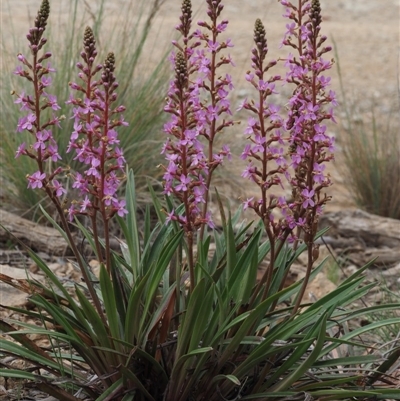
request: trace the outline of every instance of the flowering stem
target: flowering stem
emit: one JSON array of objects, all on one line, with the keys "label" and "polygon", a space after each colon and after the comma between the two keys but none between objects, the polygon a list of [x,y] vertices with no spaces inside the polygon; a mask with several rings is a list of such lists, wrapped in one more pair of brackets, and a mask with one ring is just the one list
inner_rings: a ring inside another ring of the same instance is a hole
[{"label": "flowering stem", "polygon": [[291,313],[293,317],[297,312],[300,307],[302,301],[309,281],[313,265],[314,260],[313,259],[313,240],[312,240],[308,242],[307,243],[307,266],[305,276],[303,280],[303,283],[299,292],[297,296],[296,302]]},{"label": "flowering stem", "polygon": [[55,198],[51,190],[46,190],[46,192],[51,194],[51,198],[57,209],[57,211],[61,219],[62,225],[66,233],[72,250],[75,256],[84,280],[86,284],[92,300],[94,302],[96,309],[99,314],[104,325],[107,326],[107,320],[104,315],[102,306],[89,276],[87,268],[83,259],[82,258],[80,253],[76,246],[75,241],[69,228],[69,225],[65,216],[64,210],[62,208],[59,202],[58,198]]},{"label": "flowering stem", "polygon": [[[97,197],[94,197],[92,201],[94,204],[93,210],[90,213],[91,220],[93,233],[93,238],[95,245],[99,263],[103,263],[103,257],[102,248],[99,240],[99,236],[97,220],[97,214],[99,201]],[[88,60],[87,64],[88,70],[86,76],[86,99],[92,99],[92,78],[94,74],[93,69],[93,61]],[[94,143],[93,133],[89,130],[87,135],[90,148],[92,148]],[[86,122],[89,126],[91,123],[92,117],[91,113],[87,113]],[[85,36],[88,32],[88,29],[86,29]]]},{"label": "flowering stem", "polygon": [[[82,275],[95,306],[104,324],[106,324],[106,320],[102,310],[102,307],[94,289],[86,268],[71,232],[61,204],[58,198],[51,187],[49,180],[45,177],[42,181],[44,189],[54,205],[55,206],[61,220],[61,224],[67,236],[69,244],[80,268]],[[32,38],[32,33],[30,33],[31,50],[33,55],[33,63],[32,68],[34,91],[34,111],[36,119],[34,123],[36,136],[39,131],[44,130],[44,126],[41,125],[41,110],[40,101],[42,93],[40,86],[39,75],[42,67],[38,67],[38,50],[45,42],[42,38],[41,42]],[[43,155],[42,148],[40,145],[37,149],[37,155],[35,158],[37,162],[40,173],[44,173],[43,164]],[[49,6],[48,2],[44,1],[38,15],[37,21],[40,21],[39,15],[47,8],[47,19],[49,11]],[[41,33],[44,31],[45,23],[42,27]],[[50,176],[53,176],[57,173],[55,172]]]},{"label": "flowering stem", "polygon": [[[185,228],[187,240],[188,256],[188,265],[190,281],[190,292],[193,292],[196,284],[195,279],[194,269],[193,230],[192,222],[190,217],[192,213],[190,209],[190,204],[189,199],[188,190],[183,190],[183,203],[185,208],[186,222]],[[186,86],[180,86],[180,97],[179,95],[180,102],[181,128],[180,137],[183,142],[185,138],[185,132],[187,128],[187,122],[186,105],[184,100],[185,96],[184,91]],[[182,173],[185,177],[189,176],[186,160],[187,160],[187,147],[183,143],[180,147],[181,151],[182,163]]]},{"label": "flowering stem", "polygon": [[[210,188],[212,180],[213,171],[215,170],[213,152],[213,148],[214,140],[216,132],[216,118],[212,118],[208,141],[208,173],[205,186],[204,202],[203,207],[202,214],[202,218],[204,222],[200,228],[200,233],[199,238],[201,243],[203,241],[206,224],[206,218],[208,209]],[[211,103],[213,110],[216,106],[215,91],[215,83],[216,61],[216,52],[214,49],[212,52],[210,66],[210,89]],[[216,28],[217,22],[217,18],[216,14],[212,13],[212,31],[213,43],[216,43],[217,39]]]},{"label": "flowering stem", "polygon": [[[100,189],[99,199],[103,200],[105,196],[105,180],[106,174],[105,170],[106,166],[106,159],[107,135],[109,128],[109,116],[110,94],[109,87],[106,87],[105,94],[104,126],[103,129],[103,137],[105,140],[102,144],[102,150],[100,162],[101,167],[100,172],[101,177],[100,180],[101,185],[99,191]],[[107,215],[105,203],[100,201],[101,212],[104,226],[104,231],[106,260],[106,270],[110,277],[111,274],[111,255],[110,250],[109,227],[109,219]]]},{"label": "flowering stem", "polygon": [[[95,212],[94,212],[90,214],[91,221],[93,233],[93,237],[96,249],[96,251],[99,263],[103,263],[103,257],[101,245],[99,240],[99,236],[97,222],[97,217]],[[98,203],[95,200],[94,203]]]}]

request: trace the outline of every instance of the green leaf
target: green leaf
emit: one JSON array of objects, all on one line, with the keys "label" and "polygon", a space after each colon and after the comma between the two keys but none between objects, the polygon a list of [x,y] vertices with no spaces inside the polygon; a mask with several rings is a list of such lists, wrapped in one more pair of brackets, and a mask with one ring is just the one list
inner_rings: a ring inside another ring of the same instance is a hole
[{"label": "green leaf", "polygon": [[119,378],[119,379],[115,381],[112,385],[106,388],[104,392],[102,392],[100,396],[95,400],[98,401],[112,400],[113,399],[108,397],[115,395],[113,394],[120,392],[123,387],[123,378]]},{"label": "green leaf", "polygon": [[139,327],[141,331],[139,332],[139,337],[142,338],[143,332],[142,332],[145,328],[145,322],[148,318],[148,312],[152,313],[151,307],[154,303],[154,298],[159,287],[161,279],[163,276],[173,257],[178,246],[181,242],[183,235],[183,231],[181,230],[172,236],[172,237],[164,246],[156,263],[149,272],[150,274],[149,278],[146,284],[147,286],[145,292],[146,296],[144,304],[144,307]]},{"label": "green leaf", "polygon": [[[308,357],[290,374],[284,378],[271,388],[271,391],[280,391],[286,389],[292,385],[295,381],[302,377],[318,358],[323,347],[325,340],[326,324],[327,316],[331,313],[325,312],[321,317],[316,324],[314,331],[317,331],[318,335],[314,348]],[[303,355],[299,355],[300,358]]]},{"label": "green leaf", "polygon": [[94,240],[92,233],[91,234],[87,228],[77,219],[75,221],[76,226],[78,227],[80,232],[81,232],[88,242],[91,250],[95,253],[97,261],[98,260],[100,260],[100,256],[99,256],[97,247]]},{"label": "green leaf", "polygon": [[181,356],[177,361],[174,366],[171,376],[175,373],[173,372],[178,370],[184,362],[192,357],[204,354],[213,351],[213,347],[201,347],[203,348],[198,348],[193,350],[186,354]]},{"label": "green leaf", "polygon": [[[367,381],[368,385],[371,385],[381,378],[384,374],[385,376],[387,371],[388,372],[390,368],[400,360],[400,347],[398,347],[392,350],[391,349],[389,356],[387,356],[383,362],[369,375]],[[399,391],[400,393],[400,388]]]},{"label": "green leaf", "polygon": [[85,316],[93,329],[89,333],[92,339],[94,344],[101,345],[105,347],[111,347],[109,336],[102,320],[95,309],[90,302],[81,291],[77,286],[75,290]]},{"label": "green leaf", "polygon": [[233,383],[238,386],[242,384],[241,383],[237,377],[233,375],[225,375],[221,374],[216,376],[212,379],[212,383],[214,383],[218,381],[225,380],[229,380]]},{"label": "green leaf", "polygon": [[[296,387],[299,391],[310,391],[314,389],[318,390],[319,389],[321,388],[332,387],[336,388],[341,385],[346,384],[352,384],[358,380],[364,378],[364,376],[360,375],[357,376],[348,374],[346,377],[341,377],[325,380],[320,380],[316,382],[302,386]],[[335,377],[335,375],[331,376]],[[320,377],[317,378],[320,379]]]},{"label": "green leaf", "polygon": [[151,330],[159,323],[164,314],[166,309],[170,302],[176,288],[176,284],[174,284],[174,285],[170,287],[163,297],[159,305],[154,309],[150,315],[149,322],[147,325],[147,329],[144,336],[143,341],[147,341]]},{"label": "green leaf", "polygon": [[147,282],[150,276],[150,272],[148,272],[136,285],[132,290],[128,303],[126,315],[125,330],[125,340],[133,344],[135,341],[139,341],[140,333],[144,331],[144,328],[142,327],[140,322],[143,311],[143,303],[141,302],[141,298],[144,292],[147,285]]},{"label": "green leaf", "polygon": [[251,291],[254,286],[256,280],[258,264],[258,251],[261,234],[261,230],[259,230],[253,234],[245,250],[239,258],[232,272],[228,276],[227,284],[224,289],[223,297],[229,297],[235,300],[236,303],[247,303]]},{"label": "green leaf", "polygon": [[125,229],[124,233],[127,243],[129,251],[130,259],[129,260],[132,270],[135,282],[139,274],[140,259],[141,253],[140,242],[138,233],[137,220],[136,218],[137,210],[134,175],[132,169],[127,173],[126,198],[126,206],[128,213],[125,218],[126,218],[126,226],[120,224],[121,228]]},{"label": "green leaf", "polygon": [[[204,293],[201,295],[197,293],[195,295],[198,299],[200,308],[198,310],[196,304],[194,311],[191,313],[190,309],[191,305],[191,301],[194,294],[194,290],[191,296],[185,317],[185,325],[187,324],[188,330],[184,335],[190,336],[190,340],[188,348],[188,351],[190,351],[197,348],[201,342],[204,334],[209,329],[208,324],[210,320],[213,309],[214,293],[215,284],[212,283],[207,290],[207,281],[203,279],[204,284],[205,282]],[[188,314],[194,318],[191,323],[187,322],[186,324],[186,319],[188,316]],[[196,311],[198,312],[196,317]]]},{"label": "green leaf", "polygon": [[163,226],[165,224],[166,216],[167,215],[163,212],[163,208],[159,199],[159,198],[153,188],[148,181],[148,188],[151,196],[152,202],[153,205],[159,221]]},{"label": "green leaf", "polygon": [[[393,318],[391,319],[387,319],[380,321],[375,322],[353,330],[350,332],[343,335],[340,339],[341,341],[346,340],[352,339],[352,338],[360,336],[362,334],[381,327],[388,326],[396,324],[400,324],[400,318]],[[334,342],[332,345],[325,347],[321,356],[325,355],[331,352],[335,348],[338,346]]]},{"label": "green leaf", "polygon": [[[122,326],[117,311],[115,295],[113,288],[114,284],[112,283],[108,273],[104,265],[101,263],[100,270],[100,285],[103,298],[104,306],[106,314],[108,321],[108,327],[110,331],[111,336],[117,339],[121,338]],[[115,343],[114,346],[118,348]]]},{"label": "green leaf", "polygon": [[[211,310],[205,310],[204,305],[204,299],[207,283],[205,279],[202,279],[195,287],[193,292],[191,295],[187,309],[178,332],[178,339],[176,351],[176,359],[180,359],[185,354],[190,352],[198,347],[202,332],[200,334],[195,332],[193,328],[198,323],[199,317],[202,322],[208,317],[207,315]],[[192,340],[192,336],[195,336],[197,343]]]},{"label": "green leaf", "polygon": [[400,400],[400,389],[378,389],[380,390],[376,390],[381,394],[375,395],[376,399],[386,401],[390,399],[393,400]]},{"label": "green leaf", "polygon": [[[1,343],[2,351],[26,360],[31,362],[34,364],[39,364],[40,367],[55,375],[60,376],[60,372],[64,370],[64,373],[70,377],[73,377],[74,373],[67,365],[61,366],[61,364],[55,360],[54,360],[49,357],[45,357],[33,351],[26,349],[25,347],[10,341],[2,339]],[[34,378],[29,380],[33,380],[39,376],[35,376]],[[23,331],[19,334],[26,334]],[[28,333],[33,333],[32,331]]]},{"label": "green leaf", "polygon": [[235,239],[231,219],[229,216],[228,222],[224,229],[226,244],[226,251],[227,255],[226,270],[227,278],[231,277],[231,275],[237,262],[237,253]]},{"label": "green leaf", "polygon": [[357,366],[360,365],[364,365],[368,363],[372,363],[377,361],[381,358],[376,355],[362,355],[358,356],[351,357],[351,356],[346,357],[329,359],[315,362],[314,366],[320,368],[324,367],[345,366],[353,365]]},{"label": "green leaf", "polygon": [[42,380],[42,377],[23,370],[6,369],[0,368],[0,377],[7,378],[5,377],[10,378],[28,380],[35,381]]},{"label": "green leaf", "polygon": [[[181,376],[179,376],[183,369],[182,369],[188,359],[200,355],[206,354],[214,350],[212,347],[204,347],[202,348],[198,348],[182,356],[178,359],[174,365],[170,378],[170,388],[176,393],[172,393],[171,399],[176,399],[180,391],[182,384],[185,379],[185,374],[181,374]],[[187,388],[184,390],[186,391],[189,389]]]}]

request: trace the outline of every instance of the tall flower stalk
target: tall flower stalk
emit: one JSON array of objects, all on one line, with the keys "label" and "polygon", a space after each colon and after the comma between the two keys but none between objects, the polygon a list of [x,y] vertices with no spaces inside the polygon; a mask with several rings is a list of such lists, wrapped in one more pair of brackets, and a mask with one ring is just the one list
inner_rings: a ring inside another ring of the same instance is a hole
[{"label": "tall flower stalk", "polygon": [[310,276],[313,264],[318,257],[318,245],[314,244],[314,238],[317,232],[319,216],[321,215],[323,207],[330,199],[323,190],[332,184],[329,175],[324,172],[326,162],[333,160],[334,138],[327,135],[327,126],[323,123],[327,120],[334,121],[332,106],[336,105],[335,93],[327,89],[330,83],[330,78],[325,75],[325,71],[331,68],[333,62],[322,57],[326,53],[330,51],[332,47],[323,45],[327,37],[320,34],[322,18],[319,0],[305,1],[298,1],[297,7],[287,1],[283,0],[282,4],[286,6],[286,17],[294,21],[287,25],[288,30],[282,44],[292,47],[297,53],[297,57],[290,54],[285,63],[289,70],[286,77],[286,81],[295,85],[292,97],[289,101],[290,106],[286,123],[286,128],[290,135],[290,155],[294,172],[290,180],[294,202],[289,205],[296,227],[297,233],[302,232],[307,246],[308,263],[303,285],[293,311],[294,314],[299,307]]},{"label": "tall flower stalk", "polygon": [[275,87],[277,81],[281,81],[281,77],[277,75],[266,78],[266,73],[278,62],[274,60],[267,63],[266,58],[268,50],[265,28],[261,20],[257,19],[255,23],[254,34],[254,41],[256,46],[252,49],[252,71],[247,71],[246,78],[258,92],[258,100],[244,101],[241,107],[251,112],[255,116],[249,118],[245,133],[250,143],[246,145],[240,158],[250,161],[241,176],[254,182],[260,188],[260,195],[259,199],[250,198],[245,201],[243,209],[252,208],[261,219],[263,223],[271,245],[270,262],[266,272],[258,284],[260,288],[265,285],[265,295],[271,284],[275,260],[280,251],[276,249],[278,238],[285,240],[291,231],[282,221],[276,222],[273,213],[274,208],[286,206],[282,197],[278,203],[275,195],[267,196],[270,189],[278,185],[282,186],[288,169],[288,164],[284,156],[283,119],[278,113],[280,108],[269,101],[270,96],[277,93]]},{"label": "tall flower stalk", "polygon": [[[69,150],[75,149],[77,153],[76,158],[88,167],[83,174],[70,172],[69,168],[55,167],[60,158],[57,144],[52,135],[51,127],[56,125],[60,126],[62,118],[53,114],[60,109],[55,96],[49,93],[52,81],[49,74],[55,71],[48,61],[52,54],[43,50],[47,40],[43,37],[50,11],[49,0],[43,0],[35,22],[35,26],[29,30],[27,37],[31,54],[31,60],[18,53],[19,64],[14,73],[28,80],[33,86],[33,94],[18,93],[16,102],[26,114],[18,121],[17,133],[26,130],[33,136],[33,145],[23,143],[18,146],[16,157],[24,156],[36,160],[38,171],[27,175],[28,188],[44,190],[56,208],[64,230],[92,299],[101,318],[106,323],[102,307],[91,279],[89,270],[76,245],[67,218],[71,221],[78,215],[87,215],[91,217],[98,256],[110,275],[111,261],[108,224],[111,218],[117,213],[122,216],[127,213],[124,200],[119,200],[116,194],[124,168],[125,161],[122,152],[117,146],[119,142],[115,128],[126,123],[122,118],[114,118],[124,110],[123,106],[112,108],[117,96],[114,92],[118,85],[113,74],[115,61],[111,52],[103,65],[94,66],[94,59],[96,55],[95,43],[91,29],[87,28],[85,32],[83,58],[86,65],[78,63],[78,67],[81,71],[79,75],[84,82],[83,86],[72,83],[71,87],[83,93],[84,99],[71,97],[69,102],[77,106],[74,110],[75,125],[70,141]],[[62,184],[66,173],[74,178],[73,187],[78,189],[83,199],[72,201],[68,211],[64,210],[68,202],[66,198],[67,190]],[[97,213],[101,215],[104,226],[105,256],[103,260],[97,225]],[[93,80],[94,75],[102,70],[101,78],[97,81]]]},{"label": "tall flower stalk", "polygon": [[[332,61],[326,61],[321,56],[332,49],[323,45],[327,36],[320,36],[321,10],[319,0],[299,0],[297,5],[285,0],[281,0],[282,5],[286,6],[285,16],[293,22],[287,24],[283,45],[288,46],[295,50],[296,55],[290,54],[284,61],[288,70],[284,81],[295,86],[287,107],[287,117],[283,119],[278,113],[279,108],[267,101],[268,96],[275,92],[275,81],[282,79],[276,75],[266,79],[263,75],[277,62],[273,60],[265,65],[265,57],[268,51],[264,27],[260,20],[256,21],[254,38],[256,46],[253,50],[252,63],[253,72],[247,72],[246,79],[260,92],[257,101],[245,101],[242,106],[257,116],[249,118],[245,133],[251,140],[242,153],[242,158],[250,161],[242,175],[252,180],[260,187],[261,195],[259,199],[250,198],[245,202],[244,207],[253,209],[262,219],[271,244],[271,257],[269,266],[259,283],[259,287],[265,284],[264,297],[267,296],[272,277],[275,261],[284,243],[288,239],[296,248],[300,240],[306,242],[308,257],[307,273],[293,312],[298,310],[310,276],[313,264],[318,256],[318,247],[314,242],[322,209],[329,198],[322,190],[331,185],[330,177],[325,172],[325,163],[333,159],[333,138],[326,134],[325,120],[334,120],[331,106],[336,104],[334,91],[327,91],[331,79],[323,74],[332,67]],[[271,194],[267,199],[267,191],[274,185],[283,185],[291,185],[291,200]],[[272,212],[279,209],[280,219]],[[281,241],[278,250],[276,246],[278,240]]]},{"label": "tall flower stalk", "polygon": [[180,23],[176,28],[182,35],[182,44],[173,42],[178,51],[172,54],[171,59],[174,66],[175,77],[170,86],[165,111],[172,115],[171,119],[165,126],[165,132],[169,135],[163,151],[169,164],[164,168],[164,193],[175,196],[184,206],[184,211],[181,215],[172,209],[166,220],[175,220],[182,226],[186,234],[188,246],[188,258],[191,286],[192,291],[195,285],[193,246],[193,239],[198,230],[202,240],[206,225],[213,227],[211,216],[208,210],[209,192],[213,173],[225,157],[230,158],[229,146],[224,145],[221,150],[215,151],[214,146],[217,135],[233,124],[228,96],[233,87],[231,75],[218,72],[223,65],[232,64],[230,57],[222,54],[223,50],[232,46],[230,40],[219,41],[220,34],[226,30],[229,21],[219,20],[223,7],[220,0],[215,1],[207,0],[209,21],[200,21],[197,25],[204,29],[192,31],[192,12],[190,0],[183,0]]},{"label": "tall flower stalk", "polygon": [[[99,213],[103,224],[103,237],[105,241],[105,264],[110,274],[111,264],[109,246],[110,242],[109,221],[117,212],[121,217],[127,213],[124,199],[118,199],[117,191],[124,173],[125,161],[122,149],[118,148],[119,142],[116,127],[127,124],[119,115],[125,110],[124,106],[113,107],[113,103],[117,100],[117,95],[114,91],[118,86],[114,73],[115,65],[114,53],[109,53],[103,65],[94,65],[97,53],[93,33],[90,27],[86,27],[84,38],[84,49],[81,54],[84,64],[79,62],[77,65],[82,84],[70,83],[71,88],[83,94],[83,99],[71,96],[68,102],[76,106],[73,111],[74,125],[74,130],[71,136],[68,151],[75,149],[76,155],[75,159],[86,165],[86,170],[83,175],[79,173],[72,173],[74,181],[72,187],[78,189],[83,200],[74,200],[68,210],[68,214],[71,221],[77,215],[85,215],[90,217],[99,261],[104,262],[99,239],[98,220],[97,218]],[[96,80],[96,74],[101,73],[100,79]]]},{"label": "tall flower stalk", "polygon": [[45,67],[42,62],[51,58],[51,53],[41,51],[47,40],[43,37],[50,11],[49,0],[43,0],[35,21],[35,26],[29,30],[27,37],[31,54],[31,63],[22,53],[17,56],[20,63],[14,73],[28,80],[33,86],[33,95],[22,93],[17,95],[16,103],[21,104],[21,111],[25,111],[29,114],[19,119],[16,133],[26,130],[31,133],[34,139],[34,144],[30,146],[24,143],[18,146],[16,157],[25,156],[32,158],[37,162],[38,169],[35,173],[27,175],[28,187],[33,189],[38,188],[44,190],[55,206],[68,239],[89,291],[97,310],[104,321],[105,319],[100,302],[90,279],[87,267],[76,246],[64,212],[64,202],[59,199],[67,192],[57,178],[64,170],[60,167],[53,169],[52,163],[60,159],[57,149],[57,144],[52,135],[50,127],[60,123],[60,118],[53,115],[46,120],[44,113],[47,109],[58,110],[58,105],[55,96],[46,92],[52,81],[49,72],[55,72],[48,61]]}]

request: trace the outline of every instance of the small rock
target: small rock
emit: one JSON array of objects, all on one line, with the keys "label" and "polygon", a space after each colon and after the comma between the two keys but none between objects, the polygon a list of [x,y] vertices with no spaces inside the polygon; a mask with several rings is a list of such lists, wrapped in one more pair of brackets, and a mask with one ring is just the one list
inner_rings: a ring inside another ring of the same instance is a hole
[{"label": "small rock", "polygon": [[[26,304],[28,295],[12,286],[2,282],[0,282],[0,304],[7,306],[21,306]],[[0,265],[0,273],[7,276],[11,277],[15,279],[21,279],[23,280],[28,278],[34,279],[41,282],[44,282],[44,277],[36,274],[33,274],[23,269],[13,267],[6,265]]]}]

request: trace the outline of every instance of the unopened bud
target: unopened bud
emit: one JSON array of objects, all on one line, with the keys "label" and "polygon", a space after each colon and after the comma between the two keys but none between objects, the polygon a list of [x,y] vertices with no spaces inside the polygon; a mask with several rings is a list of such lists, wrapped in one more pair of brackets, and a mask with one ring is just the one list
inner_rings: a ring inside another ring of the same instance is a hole
[{"label": "unopened bud", "polygon": [[176,55],[175,64],[175,75],[177,83],[177,87],[182,88],[186,86],[188,79],[187,65],[186,62],[185,58],[182,52],[180,52]]},{"label": "unopened bud", "polygon": [[321,9],[319,0],[312,0],[312,2],[310,12],[310,17],[315,27],[320,25],[322,20],[321,15]]}]

